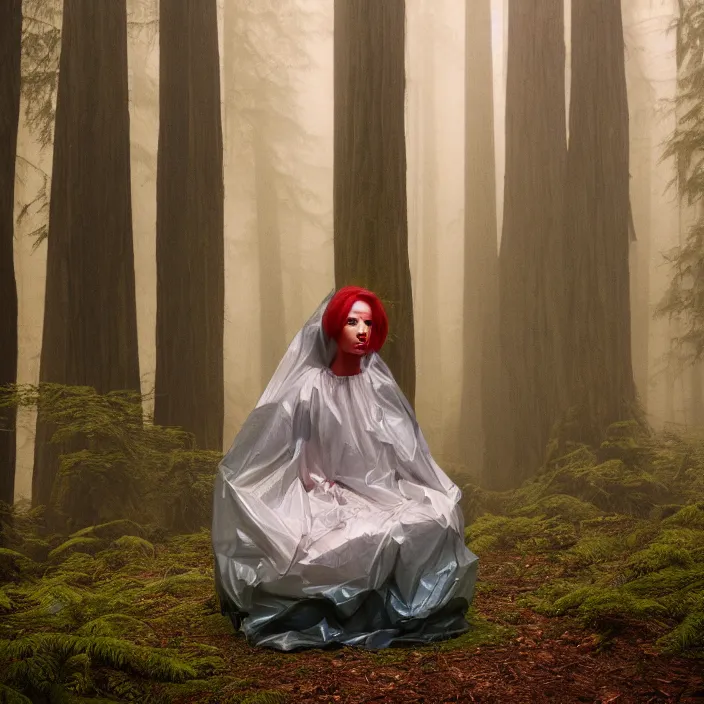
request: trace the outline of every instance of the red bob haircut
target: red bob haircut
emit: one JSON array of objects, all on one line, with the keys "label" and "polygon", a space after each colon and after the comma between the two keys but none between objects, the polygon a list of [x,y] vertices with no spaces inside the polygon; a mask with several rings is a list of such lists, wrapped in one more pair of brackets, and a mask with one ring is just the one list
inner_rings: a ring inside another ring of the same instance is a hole
[{"label": "red bob haircut", "polygon": [[366,302],[372,310],[372,328],[369,343],[370,350],[377,352],[381,349],[387,337],[388,331],[388,319],[383,304],[376,294],[366,289],[354,286],[346,286],[336,292],[328,304],[322,318],[322,326],[325,333],[329,338],[337,340],[346,323],[349,312],[354,303],[360,300]]}]

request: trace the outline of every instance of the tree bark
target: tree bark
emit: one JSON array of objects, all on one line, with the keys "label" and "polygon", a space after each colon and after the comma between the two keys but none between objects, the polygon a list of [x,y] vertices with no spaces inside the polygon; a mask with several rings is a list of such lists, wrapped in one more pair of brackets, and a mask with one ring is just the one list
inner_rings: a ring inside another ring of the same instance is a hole
[{"label": "tree bark", "polygon": [[375,291],[384,301],[389,315],[390,333],[382,354],[402,390],[413,405],[415,392],[415,358],[412,291],[408,252],[405,134],[405,0],[336,0],[334,26],[334,220],[335,280],[337,286],[360,285]]},{"label": "tree bark", "polygon": [[500,351],[498,343],[498,273],[496,187],[491,30],[491,0],[481,0],[477,3],[468,1],[465,6],[465,239],[463,384],[460,427],[463,433],[465,462],[469,468],[480,471],[490,485],[498,470],[495,460],[501,440],[496,423],[500,406],[497,356]]},{"label": "tree bark", "polygon": [[[0,302],[0,387],[17,382],[18,328],[18,311],[17,290],[14,265],[14,205],[16,152],[20,105],[22,15],[22,0],[4,0],[0,5]],[[0,500],[12,505],[14,498],[16,455],[16,408],[0,409]]]},{"label": "tree bark", "polygon": [[167,0],[160,4],[160,119],[157,182],[157,349],[154,420],[157,424],[181,427],[194,434],[197,446],[221,451],[223,438],[224,395],[223,380],[224,275],[224,214],[223,155],[216,0]]},{"label": "tree bark", "polygon": [[501,365],[500,377],[505,391],[501,424],[503,456],[498,464],[502,476],[495,477],[497,486],[507,487],[518,484],[542,465],[551,429],[563,409],[564,378],[562,374],[565,317],[561,309],[564,298],[562,274],[563,215],[566,144],[564,74],[565,61],[563,0],[509,0],[506,124],[506,165],[503,229],[499,265],[499,286]]},{"label": "tree bark", "polygon": [[629,281],[629,121],[626,88],[623,33],[620,0],[572,0],[572,64],[570,118],[570,138],[567,172],[568,193],[567,262],[566,273],[570,286],[570,319],[572,323],[569,373],[571,406],[579,411],[574,420],[575,438],[594,444],[600,443],[610,423],[633,418],[636,413],[636,396],[631,357]]},{"label": "tree bark", "polygon": [[[56,117],[49,225],[45,313],[40,366],[40,381],[93,387],[100,393],[121,389],[140,390],[132,232],[126,0],[96,3],[92,0],[65,0]],[[33,486],[33,504],[48,504],[58,466],[58,448],[47,443],[53,430],[40,420],[37,424]]]}]

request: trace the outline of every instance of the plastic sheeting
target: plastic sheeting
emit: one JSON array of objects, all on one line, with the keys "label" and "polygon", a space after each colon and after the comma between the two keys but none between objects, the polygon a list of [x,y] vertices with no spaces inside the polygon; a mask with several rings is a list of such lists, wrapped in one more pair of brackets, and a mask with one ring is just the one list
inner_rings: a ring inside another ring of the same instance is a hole
[{"label": "plastic sheeting", "polygon": [[322,331],[321,319],[331,293],[295,337],[265,391],[221,463],[215,485],[212,539],[215,555],[216,584],[223,613],[229,614],[251,643],[283,650],[341,644],[380,648],[399,642],[428,642],[457,635],[469,629],[464,616],[473,594],[478,562],[464,544],[464,522],[458,503],[462,494],[432,458],[412,410],[381,357],[373,352],[364,358],[360,375],[339,378],[329,368],[336,346]]}]

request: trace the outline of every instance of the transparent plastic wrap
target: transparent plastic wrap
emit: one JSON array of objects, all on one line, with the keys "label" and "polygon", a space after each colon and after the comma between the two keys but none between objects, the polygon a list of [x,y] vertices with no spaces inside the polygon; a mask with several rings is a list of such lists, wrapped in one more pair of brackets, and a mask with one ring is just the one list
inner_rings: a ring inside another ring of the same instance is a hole
[{"label": "transparent plastic wrap", "polygon": [[336,346],[322,331],[321,319],[331,293],[295,337],[265,391],[221,463],[215,485],[212,536],[215,555],[216,584],[223,612],[240,622],[250,643],[284,650],[342,644],[379,648],[398,642],[429,642],[467,631],[464,615],[472,597],[477,571],[477,558],[465,547],[463,518],[459,507],[460,491],[433,460],[412,410],[380,356],[373,352],[364,358],[360,375],[336,376],[329,368]]}]

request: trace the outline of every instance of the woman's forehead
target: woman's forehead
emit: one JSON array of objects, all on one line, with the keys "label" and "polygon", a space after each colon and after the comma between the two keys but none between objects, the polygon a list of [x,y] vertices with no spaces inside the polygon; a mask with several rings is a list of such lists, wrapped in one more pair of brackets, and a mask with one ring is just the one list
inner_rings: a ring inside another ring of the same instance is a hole
[{"label": "woman's forehead", "polygon": [[350,309],[349,315],[356,315],[369,317],[373,313],[370,305],[364,301],[359,300],[355,302]]}]

